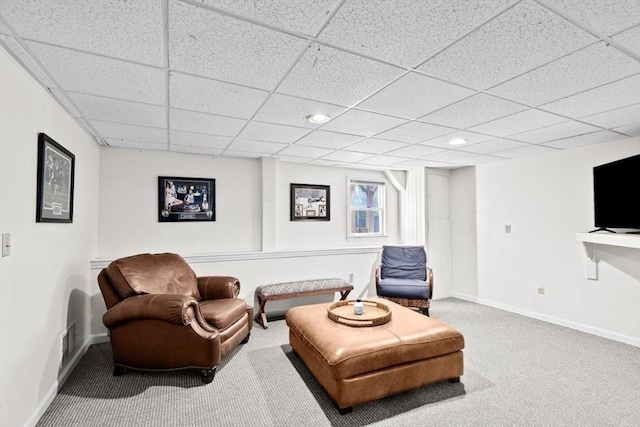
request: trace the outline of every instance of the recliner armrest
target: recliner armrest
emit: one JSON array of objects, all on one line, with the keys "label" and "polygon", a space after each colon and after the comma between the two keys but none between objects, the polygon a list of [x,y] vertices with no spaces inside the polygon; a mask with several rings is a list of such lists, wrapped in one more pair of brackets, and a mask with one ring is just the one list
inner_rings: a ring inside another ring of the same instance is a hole
[{"label": "recliner armrest", "polygon": [[208,324],[201,315],[198,303],[194,298],[188,296],[173,294],[145,294],[128,298],[116,304],[103,315],[103,324],[110,329],[131,321],[152,319],[164,321],[178,325],[192,325],[206,335],[213,333],[217,336],[217,330]]},{"label": "recliner armrest", "polygon": [[240,282],[236,277],[226,276],[205,276],[197,278],[198,287],[202,300],[207,300],[227,298],[237,298],[240,291]]}]

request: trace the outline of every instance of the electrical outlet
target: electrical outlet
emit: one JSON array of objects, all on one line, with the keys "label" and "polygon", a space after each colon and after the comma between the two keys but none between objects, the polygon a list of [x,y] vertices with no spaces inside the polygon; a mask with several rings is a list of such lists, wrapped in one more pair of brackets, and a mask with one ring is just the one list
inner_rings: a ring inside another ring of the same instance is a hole
[{"label": "electrical outlet", "polygon": [[11,245],[10,240],[10,233],[3,233],[2,236],[2,257],[9,256],[10,254],[10,249]]},{"label": "electrical outlet", "polygon": [[354,280],[354,275],[355,274],[351,273],[349,275],[349,283],[352,284],[353,284]]},{"label": "electrical outlet", "polygon": [[505,233],[509,234],[510,232],[511,234],[511,225],[505,225]]},{"label": "electrical outlet", "polygon": [[543,294],[545,293],[545,289],[544,286],[539,286],[537,289],[537,293],[539,294]]}]

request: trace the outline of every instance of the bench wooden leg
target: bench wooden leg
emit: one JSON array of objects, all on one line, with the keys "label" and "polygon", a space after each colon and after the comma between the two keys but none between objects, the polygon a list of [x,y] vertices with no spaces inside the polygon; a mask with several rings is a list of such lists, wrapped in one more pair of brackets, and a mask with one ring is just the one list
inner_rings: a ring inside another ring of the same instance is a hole
[{"label": "bench wooden leg", "polygon": [[259,297],[258,296],[259,308],[258,314],[256,319],[259,325],[260,324],[264,330],[268,328],[268,323],[264,307],[265,307],[266,302],[267,301],[263,299]]},{"label": "bench wooden leg", "polygon": [[340,292],[341,296],[340,300],[345,300],[350,292],[350,290],[345,290],[347,291],[342,291]]}]

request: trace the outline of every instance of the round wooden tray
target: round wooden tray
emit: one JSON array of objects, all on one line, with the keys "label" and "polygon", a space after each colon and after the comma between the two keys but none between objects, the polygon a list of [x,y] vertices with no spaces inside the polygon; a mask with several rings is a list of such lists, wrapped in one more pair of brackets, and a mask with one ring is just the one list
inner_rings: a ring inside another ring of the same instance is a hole
[{"label": "round wooden tray", "polygon": [[391,318],[391,312],[388,306],[376,301],[362,300],[364,309],[361,315],[354,314],[354,307],[355,300],[344,300],[333,303],[329,306],[327,310],[328,317],[335,322],[354,327],[362,327],[377,326],[388,322]]}]

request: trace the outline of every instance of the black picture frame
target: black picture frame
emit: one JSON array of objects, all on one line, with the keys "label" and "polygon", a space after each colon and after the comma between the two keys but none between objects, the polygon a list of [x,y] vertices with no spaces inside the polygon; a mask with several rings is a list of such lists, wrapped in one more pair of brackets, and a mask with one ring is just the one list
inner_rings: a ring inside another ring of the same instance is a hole
[{"label": "black picture frame", "polygon": [[330,186],[325,185],[299,184],[292,183],[290,186],[290,221],[330,221]]},{"label": "black picture frame", "polygon": [[67,223],[73,223],[75,163],[75,155],[44,133],[38,133],[37,189],[36,194],[36,222]]},{"label": "black picture frame", "polygon": [[180,177],[158,176],[158,222],[165,222],[216,221],[215,179],[207,178],[196,178]]}]

